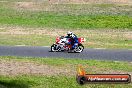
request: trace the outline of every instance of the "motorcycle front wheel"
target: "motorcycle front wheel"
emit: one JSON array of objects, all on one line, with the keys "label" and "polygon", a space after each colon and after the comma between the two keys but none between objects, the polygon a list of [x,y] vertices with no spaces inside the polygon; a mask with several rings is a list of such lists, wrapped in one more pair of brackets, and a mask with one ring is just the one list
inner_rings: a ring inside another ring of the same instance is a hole
[{"label": "motorcycle front wheel", "polygon": [[56,45],[54,43],[51,47],[51,51],[53,52],[58,51],[56,49]]},{"label": "motorcycle front wheel", "polygon": [[51,47],[51,52],[56,52],[61,50],[61,47],[57,47],[56,43],[55,45],[54,43]]}]

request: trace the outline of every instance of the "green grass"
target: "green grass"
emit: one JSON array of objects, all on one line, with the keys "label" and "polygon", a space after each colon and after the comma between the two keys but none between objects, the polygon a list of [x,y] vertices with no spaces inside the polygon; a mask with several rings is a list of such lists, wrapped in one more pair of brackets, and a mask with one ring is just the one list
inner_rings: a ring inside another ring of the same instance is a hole
[{"label": "green grass", "polygon": [[[76,78],[76,73],[75,76],[69,75],[70,76],[60,75],[62,74],[55,76],[56,75],[50,76],[35,75],[27,74],[29,75],[25,75],[9,76],[4,76],[0,75],[0,87],[3,88],[112,88],[110,87],[119,88],[131,88],[132,86],[131,82],[130,84],[87,84],[82,86],[78,84],[77,85]],[[64,67],[68,69],[67,66],[74,67],[76,71],[76,67],[81,64],[88,67],[87,69],[90,69],[90,71],[94,70],[89,68],[92,66],[93,66],[100,69],[101,70],[103,68],[107,69],[109,72],[109,69],[111,69],[115,71],[120,71],[118,70],[130,72],[132,71],[132,67],[130,63],[129,62],[119,61],[120,62],[109,61],[91,60],[72,59],[58,58],[38,58],[26,57],[22,57],[4,56],[0,56],[0,60],[17,61],[28,62],[32,62],[40,64],[49,65],[56,67]],[[95,72],[98,73],[98,72],[99,71]]]},{"label": "green grass", "polygon": [[[104,15],[81,15],[77,16],[71,15],[61,15],[54,13],[46,13],[48,12],[37,13],[27,14],[27,16],[24,12],[24,15],[20,13],[16,12],[18,13],[15,13],[20,15],[1,16],[0,17],[0,24],[4,24],[17,25],[22,26],[39,27],[43,27],[56,28],[60,28],[75,29],[79,28],[80,29],[99,28],[114,28],[118,29],[123,28],[132,29],[132,17],[128,16],[120,16]],[[0,15],[2,15],[1,13]]]},{"label": "green grass", "polygon": [[[90,6],[84,5],[86,6],[78,5],[73,5],[75,4],[67,5],[51,5],[52,7],[49,6],[49,8],[51,8],[51,11],[31,11],[27,9],[28,10],[19,10],[11,8],[10,4],[8,2],[9,6],[3,5],[0,8],[0,23],[1,25],[5,24],[14,25],[24,26],[33,27],[44,27],[55,28],[80,29],[92,29],[99,28],[103,29],[104,28],[121,29],[121,28],[124,29],[126,28],[131,30],[132,28],[132,20],[131,13],[128,14],[131,10],[130,6],[128,9],[130,11],[126,12],[125,10],[120,12],[120,10],[119,9],[119,13],[115,11],[114,14],[110,9],[111,12],[106,12],[109,11],[108,9],[107,11],[106,5],[94,5],[89,7]],[[101,10],[98,11],[95,10],[99,8]],[[105,9],[103,12],[102,8],[104,7]],[[112,6],[110,5],[108,6],[112,8]],[[94,11],[94,7],[96,8]],[[99,6],[98,7],[98,8],[95,7]],[[116,6],[113,7],[116,8]],[[44,6],[43,9],[45,9]],[[121,6],[120,9],[122,8],[123,9]],[[100,13],[99,11],[100,11],[102,12]],[[48,8],[48,5],[46,5],[47,6]],[[104,6],[102,7],[100,6]],[[123,13],[124,12],[126,13]]]}]

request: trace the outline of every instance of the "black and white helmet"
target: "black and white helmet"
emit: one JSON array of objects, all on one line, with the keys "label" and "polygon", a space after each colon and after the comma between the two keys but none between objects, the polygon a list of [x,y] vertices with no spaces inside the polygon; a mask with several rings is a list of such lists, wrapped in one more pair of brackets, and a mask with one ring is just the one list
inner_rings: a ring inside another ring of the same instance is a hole
[{"label": "black and white helmet", "polygon": [[72,36],[73,33],[70,31],[68,31],[67,34],[68,36]]}]

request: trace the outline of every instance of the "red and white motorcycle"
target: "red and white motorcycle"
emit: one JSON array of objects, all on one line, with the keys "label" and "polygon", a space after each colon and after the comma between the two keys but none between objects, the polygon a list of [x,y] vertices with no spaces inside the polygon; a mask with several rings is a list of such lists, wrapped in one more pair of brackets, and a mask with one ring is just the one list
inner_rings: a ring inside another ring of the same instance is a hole
[{"label": "red and white motorcycle", "polygon": [[[56,43],[54,43],[51,47],[51,51],[53,52],[62,51],[66,51],[71,52],[72,45],[67,43],[71,42],[71,39],[70,38],[66,38],[63,36],[60,37],[57,37],[56,39]],[[84,46],[81,44],[86,41],[85,38],[78,38],[78,42],[79,42],[75,48],[75,49],[72,50],[72,52],[80,53],[81,52],[84,50]]]}]

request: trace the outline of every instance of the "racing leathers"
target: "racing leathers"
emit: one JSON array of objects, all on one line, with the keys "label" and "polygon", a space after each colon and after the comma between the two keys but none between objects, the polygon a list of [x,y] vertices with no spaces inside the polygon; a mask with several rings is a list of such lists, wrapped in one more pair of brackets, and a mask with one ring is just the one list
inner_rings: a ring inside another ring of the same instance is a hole
[{"label": "racing leathers", "polygon": [[74,34],[70,35],[72,36],[66,36],[66,38],[70,38],[71,40],[72,41],[67,43],[72,45],[72,49],[71,50],[75,49],[75,48],[78,44],[79,43],[78,40],[77,36]]}]

